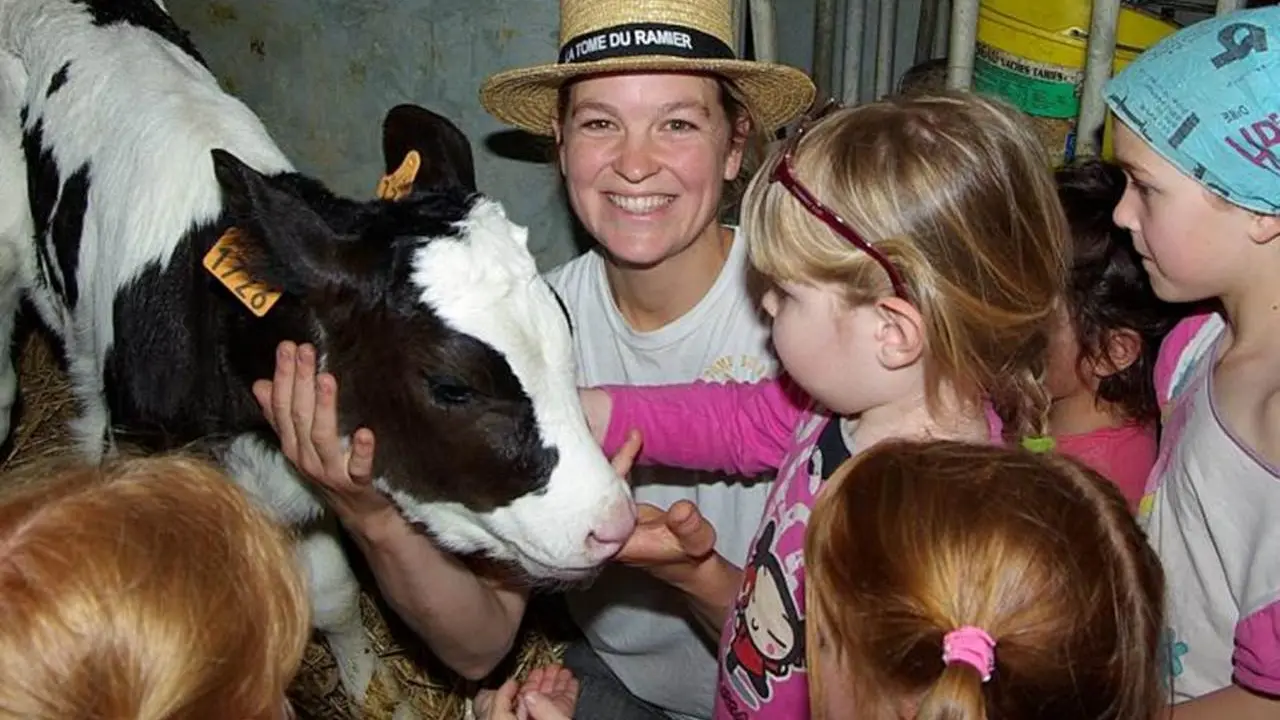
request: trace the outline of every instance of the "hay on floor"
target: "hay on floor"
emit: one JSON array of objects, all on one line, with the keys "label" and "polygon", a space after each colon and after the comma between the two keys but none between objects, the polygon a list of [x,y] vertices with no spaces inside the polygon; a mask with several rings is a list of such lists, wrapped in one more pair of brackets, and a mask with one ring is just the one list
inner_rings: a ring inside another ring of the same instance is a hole
[{"label": "hay on floor", "polygon": [[[11,447],[0,463],[0,472],[11,470],[31,460],[72,451],[73,446],[67,424],[75,415],[75,404],[65,372],[60,368],[55,351],[43,332],[30,331],[20,334],[17,357],[20,391]],[[375,649],[383,658],[395,681],[403,688],[418,717],[443,720],[463,717],[465,702],[475,688],[443,668],[403,631],[394,634],[387,622],[388,612],[376,599],[376,586],[366,579],[361,600],[363,622]],[[299,718],[321,720],[390,720],[393,691],[374,685],[365,708],[351,709],[339,685],[334,662],[324,642],[317,637],[309,644],[301,669],[289,692]],[[563,646],[549,638],[545,628],[553,626],[534,611],[524,632],[513,667],[504,668],[505,673],[523,676],[529,669],[558,660]]]},{"label": "hay on floor", "polygon": [[59,366],[52,346],[42,333],[23,331],[18,339],[20,346],[15,362],[19,378],[19,396],[13,419],[15,426],[11,431],[12,441],[0,465],[0,472],[11,469],[28,461],[69,451],[72,446],[67,424],[75,415],[75,405],[66,375]]},{"label": "hay on floor", "polygon": [[[382,659],[399,687],[387,688],[376,684],[370,689],[365,708],[359,711],[351,708],[339,684],[335,663],[324,642],[317,638],[308,646],[301,670],[289,693],[299,716],[316,720],[345,720],[349,718],[390,719],[400,692],[409,699],[416,718],[448,720],[464,717],[465,700],[475,694],[476,686],[443,668],[425,653],[420,643],[406,637],[403,630],[393,631],[387,622],[388,612],[367,590],[361,596],[361,609],[365,627],[374,649]],[[496,674],[522,677],[531,669],[557,661],[563,656],[563,643],[551,639],[559,632],[549,629],[556,622],[544,619],[536,609],[522,632],[517,655]]]}]

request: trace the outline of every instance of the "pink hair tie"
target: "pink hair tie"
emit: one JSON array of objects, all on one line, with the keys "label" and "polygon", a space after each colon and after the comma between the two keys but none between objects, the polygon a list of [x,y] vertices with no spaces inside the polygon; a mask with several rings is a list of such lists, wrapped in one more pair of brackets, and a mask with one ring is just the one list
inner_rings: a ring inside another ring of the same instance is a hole
[{"label": "pink hair tie", "polygon": [[983,683],[987,682],[990,678],[995,666],[994,650],[995,642],[988,633],[980,628],[972,626],[964,626],[948,632],[943,638],[943,662],[948,665],[957,662],[969,664],[981,673]]}]

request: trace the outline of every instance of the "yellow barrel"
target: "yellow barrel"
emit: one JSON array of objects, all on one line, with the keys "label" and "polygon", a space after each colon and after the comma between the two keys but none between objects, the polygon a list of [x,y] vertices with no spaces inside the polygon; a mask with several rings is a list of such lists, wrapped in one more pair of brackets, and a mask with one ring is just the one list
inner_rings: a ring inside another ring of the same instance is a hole
[{"label": "yellow barrel", "polygon": [[[1074,124],[1079,108],[1079,96],[1085,62],[1092,7],[1090,0],[982,0],[979,14],[973,86],[976,91],[1003,97],[1033,117],[1055,163],[1072,158],[1074,146]],[[1177,30],[1178,26],[1141,10],[1122,6],[1117,25],[1117,44],[1112,72],[1118,72],[1145,49]],[[1110,156],[1110,120],[1109,116],[1102,154]]]}]

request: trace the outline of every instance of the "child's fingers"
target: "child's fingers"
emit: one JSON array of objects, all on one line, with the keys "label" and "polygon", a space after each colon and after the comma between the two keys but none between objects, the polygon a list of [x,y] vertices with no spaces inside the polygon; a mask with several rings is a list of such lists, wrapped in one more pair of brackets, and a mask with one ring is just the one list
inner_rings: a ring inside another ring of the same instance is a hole
[{"label": "child's fingers", "polygon": [[533,720],[573,720],[563,712],[547,697],[538,693],[529,693],[521,697],[521,709],[527,711],[527,717]]},{"label": "child's fingers", "polygon": [[520,688],[520,695],[522,696],[530,692],[539,691],[543,682],[544,672],[544,667],[538,667],[530,670]]},{"label": "child's fingers", "polygon": [[610,461],[619,477],[627,478],[642,445],[642,438],[639,430],[633,430],[628,431],[626,440],[623,445]]},{"label": "child's fingers", "polygon": [[543,671],[539,685],[536,689],[537,692],[550,697],[554,697],[563,684],[561,680],[562,673],[567,671],[557,663],[553,663],[542,668]]},{"label": "child's fingers", "polygon": [[552,694],[559,697],[564,697],[572,701],[576,701],[577,692],[577,682],[576,678],[572,672],[566,668],[559,668],[554,680],[554,684]]},{"label": "child's fingers", "polygon": [[516,716],[513,710],[518,689],[518,685],[514,679],[509,679],[496,690],[484,690],[477,694],[475,701],[475,709],[478,720],[510,720]]},{"label": "child's fingers", "polygon": [[576,677],[569,673],[566,677],[566,683],[564,688],[558,692],[557,697],[562,698],[561,706],[567,710],[567,714],[572,717],[576,712],[576,705],[580,692],[580,684]]},{"label": "child's fingers", "polygon": [[671,506],[666,515],[667,527],[678,540],[685,554],[693,558],[702,558],[714,551],[716,537],[715,528],[702,516],[695,504],[682,499]]},{"label": "child's fingers", "polygon": [[558,695],[566,689],[568,679],[573,677],[571,672],[558,664],[548,666],[541,692],[545,695],[554,696]]}]

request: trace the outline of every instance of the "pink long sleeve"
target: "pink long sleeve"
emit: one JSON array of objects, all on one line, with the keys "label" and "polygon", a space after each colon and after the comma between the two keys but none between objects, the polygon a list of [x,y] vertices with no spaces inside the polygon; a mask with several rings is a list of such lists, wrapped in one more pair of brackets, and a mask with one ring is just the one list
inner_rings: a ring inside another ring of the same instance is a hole
[{"label": "pink long sleeve", "polygon": [[639,462],[649,464],[750,475],[777,469],[790,445],[797,425],[811,403],[803,391],[786,379],[772,379],[754,383],[724,383],[696,382],[688,384],[661,386],[609,386],[604,388],[613,400],[610,422],[603,445],[606,453],[612,455],[621,447],[629,430],[638,429],[642,433],[643,446]]}]

